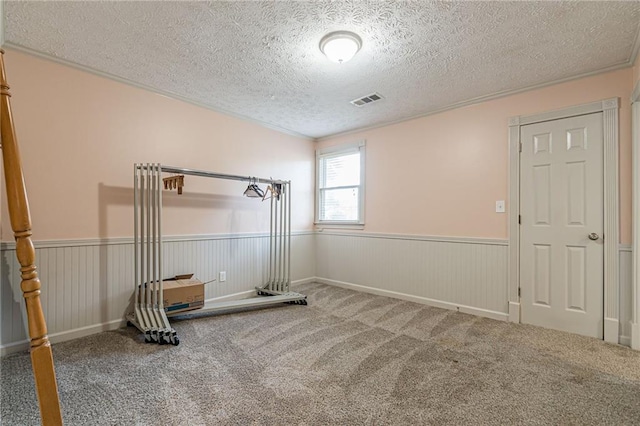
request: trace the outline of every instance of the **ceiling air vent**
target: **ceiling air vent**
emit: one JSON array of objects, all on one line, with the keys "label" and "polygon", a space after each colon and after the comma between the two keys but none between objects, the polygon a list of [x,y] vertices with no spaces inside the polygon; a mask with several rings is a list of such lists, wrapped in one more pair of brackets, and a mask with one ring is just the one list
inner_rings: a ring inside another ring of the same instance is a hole
[{"label": "ceiling air vent", "polygon": [[353,105],[360,107],[380,100],[384,98],[378,93],[373,93],[361,98],[360,98],[350,101]]}]

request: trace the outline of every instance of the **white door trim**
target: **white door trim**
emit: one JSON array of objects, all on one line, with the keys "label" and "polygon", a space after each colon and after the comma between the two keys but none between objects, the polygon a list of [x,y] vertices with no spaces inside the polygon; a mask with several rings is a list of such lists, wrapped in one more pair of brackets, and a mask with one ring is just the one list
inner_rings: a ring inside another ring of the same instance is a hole
[{"label": "white door trim", "polygon": [[524,125],[599,112],[603,112],[604,162],[604,307],[604,341],[619,343],[619,291],[618,272],[619,211],[618,202],[619,181],[618,164],[619,138],[618,130],[619,122],[619,97],[600,101],[559,110],[526,116],[517,116],[509,118],[509,260],[508,281],[509,321],[520,323],[519,271],[519,249],[520,163],[519,159],[520,145],[520,127]]},{"label": "white door trim", "polygon": [[632,191],[633,205],[632,221],[633,229],[633,250],[632,301],[631,347],[636,350],[640,350],[640,223],[638,223],[638,218],[640,214],[640,80],[636,85],[631,98],[632,106],[632,137],[633,187]]}]

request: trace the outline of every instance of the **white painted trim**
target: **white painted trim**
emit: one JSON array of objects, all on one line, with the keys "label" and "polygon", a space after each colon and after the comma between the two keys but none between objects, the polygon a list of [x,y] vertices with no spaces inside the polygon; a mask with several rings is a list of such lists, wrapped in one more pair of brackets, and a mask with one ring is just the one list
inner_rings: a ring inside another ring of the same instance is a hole
[{"label": "white painted trim", "polygon": [[352,230],[361,230],[365,229],[365,224],[355,224],[351,223],[347,224],[343,224],[338,222],[314,222],[314,227],[315,225],[317,231],[321,232],[325,229],[329,229]]},{"label": "white painted trim", "polygon": [[633,63],[626,62],[620,64],[581,74],[540,84],[528,86],[522,89],[508,90],[474,98],[456,103],[427,112],[406,118],[391,121],[387,121],[382,123],[320,137],[315,139],[318,143],[335,138],[372,130],[397,124],[442,113],[452,110],[477,104],[518,94],[576,80],[618,70],[631,67]]},{"label": "white painted trim", "polygon": [[[55,344],[87,336],[106,331],[110,331],[126,327],[127,319],[120,319],[111,321],[52,334],[49,335],[50,344]],[[20,342],[15,342],[4,345],[0,345],[0,357],[14,353],[29,350],[29,341],[25,340]],[[215,298],[205,299],[205,305],[208,303],[214,303],[232,300],[244,299],[255,295],[255,289],[241,292]],[[315,282],[316,278],[312,277],[291,282],[294,284],[300,284],[308,282]],[[198,310],[182,312],[182,315],[199,314]]]},{"label": "white painted trim", "polygon": [[[321,228],[317,230],[293,231],[292,236],[318,235],[357,236],[368,238],[375,238],[442,242],[472,244],[482,244],[506,246],[510,243],[505,239],[500,239],[465,237],[434,236],[422,235],[398,234],[370,233],[354,233],[344,232],[349,228],[339,228],[339,230],[331,230],[327,228]],[[56,240],[46,240],[34,241],[35,248],[56,248],[86,246],[121,245],[133,244],[133,238],[127,237]],[[164,242],[199,241],[254,238],[265,238],[269,235],[265,233],[241,233],[237,234],[219,234],[162,236]],[[0,251],[15,250],[15,242],[0,242]]]},{"label": "white painted trim", "polygon": [[640,79],[637,83],[636,81],[635,87],[632,93],[631,98],[631,103],[636,103],[640,101]]},{"label": "white painted trim", "polygon": [[632,50],[631,54],[628,61],[629,65],[629,66],[633,66],[638,57],[640,53],[640,27],[639,25],[638,29]]},{"label": "white painted trim", "polygon": [[346,152],[353,151],[354,153],[359,152],[359,148],[366,146],[366,141],[367,140],[363,139],[356,142],[344,144],[334,145],[326,147],[316,150],[316,158],[330,154],[336,153],[337,154],[348,153]]},{"label": "white painted trim", "polygon": [[520,303],[518,302],[513,302],[509,301],[508,314],[508,321],[511,322],[516,323],[520,323]]},{"label": "white painted trim", "polygon": [[640,350],[640,323],[632,323],[631,329],[630,344],[631,348],[635,350]]},{"label": "white painted trim", "polygon": [[[35,248],[55,248],[85,246],[120,245],[127,244],[133,244],[133,238],[129,237],[112,237],[110,238],[76,239],[62,240],[46,240],[34,241]],[[240,239],[257,238],[269,238],[269,233],[237,233],[235,234],[216,234],[163,236],[163,242],[203,241],[214,240]],[[15,242],[0,242],[0,251],[11,250],[15,250]],[[292,231],[291,236],[313,235],[316,231]]]},{"label": "white painted trim", "polygon": [[[52,345],[63,342],[68,341],[106,331],[110,331],[125,327],[126,323],[125,318],[102,323],[52,334],[48,336]],[[0,356],[4,356],[13,353],[25,351],[29,349],[29,340],[25,340],[20,342],[16,342],[0,346]]]},{"label": "white painted trim", "polygon": [[328,230],[322,230],[318,230],[317,235],[325,235],[353,237],[389,239],[404,240],[429,241],[438,242],[453,243],[474,244],[493,245],[508,246],[508,240],[500,239],[494,239],[467,237],[430,236],[402,234],[367,233],[353,232],[353,233]]},{"label": "white painted trim", "polygon": [[127,79],[64,59],[55,57],[11,42],[6,42],[4,47],[18,51],[63,65],[77,69],[101,77],[147,91],[158,94],[218,113],[233,117],[281,133],[311,141],[315,141],[315,138],[262,121],[240,114],[236,113],[185,97],[169,91],[156,88]]},{"label": "white painted trim", "polygon": [[[352,143],[336,145],[316,150],[315,155],[315,196],[314,225],[325,225],[333,227],[364,227],[365,213],[366,179],[366,140],[362,139]],[[359,204],[358,219],[350,221],[322,221],[319,219],[320,215],[320,174],[321,170],[320,165],[320,161],[325,158],[336,157],[349,154],[350,153],[358,153],[360,162],[360,184],[357,186],[359,190]]]},{"label": "white painted trim", "polygon": [[[166,242],[195,241],[218,240],[229,239],[262,238],[269,238],[269,233],[235,233],[233,234],[213,234],[193,235],[171,236],[163,236],[163,241]],[[308,231],[292,231],[291,236],[313,235],[315,231],[310,230]],[[130,239],[132,243],[134,239]]]},{"label": "white painted trim", "polygon": [[544,83],[532,85],[518,89],[501,91],[469,99],[406,118],[394,120],[315,138],[268,123],[264,122],[193,100],[171,92],[158,89],[123,78],[41,52],[10,42],[5,42],[3,4],[4,0],[0,0],[0,46],[20,51],[47,60],[84,71],[95,75],[178,100],[203,108],[250,122],[278,132],[316,142],[320,142],[334,138],[371,130],[421,118],[480,103],[547,87],[626,68],[633,66],[640,47],[640,37],[637,38],[629,61],[611,66],[565,78],[559,79]]},{"label": "white painted trim", "polygon": [[518,313],[509,315],[514,321],[520,323],[520,297],[518,294],[519,284],[519,270],[520,266],[519,262],[520,240],[519,230],[520,182],[520,117],[514,117],[509,120],[509,176],[508,189],[509,193],[508,242],[509,247],[508,264],[508,301],[510,305],[510,309],[518,309]]},{"label": "white painted trim", "polygon": [[302,279],[294,280],[291,282],[291,286],[296,286],[313,283],[314,282],[316,282],[316,277],[308,277]]},{"label": "white painted trim", "polygon": [[604,172],[604,315],[604,341],[618,343],[619,339],[619,282],[618,278],[619,248],[619,167],[618,163],[619,143],[619,98],[611,98],[600,101],[548,112],[526,116],[517,116],[509,119],[509,192],[510,196],[509,235],[509,302],[518,302],[517,291],[519,284],[519,229],[518,218],[520,214],[519,207],[520,169],[520,129],[523,125],[599,112],[603,112]]},{"label": "white painted trim", "polygon": [[632,96],[632,193],[632,236],[633,234],[632,257],[633,270],[632,275],[632,318],[630,342],[630,346],[636,350],[640,350],[640,225],[639,221],[640,215],[640,81],[638,81]]},{"label": "white painted trim", "polygon": [[620,328],[620,324],[618,319],[614,318],[604,318],[604,340],[609,343],[619,344],[620,340],[620,334],[619,332]]},{"label": "white painted trim", "polygon": [[29,349],[29,345],[28,341],[22,341],[20,342],[16,342],[4,345],[0,345],[0,357],[2,357],[16,353],[28,351]]},{"label": "white painted trim", "polygon": [[622,252],[632,252],[633,250],[632,245],[624,244],[620,244],[619,247],[619,251]]},{"label": "white painted trim", "polygon": [[605,326],[604,331],[604,340],[613,343],[619,343],[619,253],[618,249],[619,241],[619,112],[620,102],[618,98],[602,100],[603,118],[604,160],[604,249],[604,272],[605,276],[604,309]]},{"label": "white painted trim", "polygon": [[468,314],[504,321],[508,321],[508,314],[500,312],[482,309],[443,301],[386,290],[360,285],[351,283],[316,277],[315,281],[320,283],[372,294],[404,300],[445,309],[457,311]]},{"label": "white painted trim", "polygon": [[603,102],[608,102],[609,100],[605,101],[599,101],[581,105],[541,113],[532,115],[519,117],[519,124],[520,126],[560,119],[557,117],[565,118],[601,112],[603,111]]},{"label": "white painted trim", "polygon": [[622,334],[619,338],[619,344],[622,345],[626,346],[630,346],[631,339],[630,336],[622,336]]},{"label": "white painted trim", "polygon": [[[456,310],[463,313],[504,321],[508,321],[508,315],[501,312],[493,311],[416,296],[349,283],[317,277],[308,277],[291,282],[293,286],[316,282],[350,289],[363,292],[419,303],[450,310]],[[125,318],[48,335],[52,344],[60,343],[106,331],[112,331],[126,326]],[[15,342],[0,346],[0,356],[26,351],[29,349],[29,342],[25,340],[20,342]],[[254,290],[250,290],[216,298],[206,299],[205,304],[250,297],[254,294]],[[198,314],[198,310],[187,312],[183,315]]]}]

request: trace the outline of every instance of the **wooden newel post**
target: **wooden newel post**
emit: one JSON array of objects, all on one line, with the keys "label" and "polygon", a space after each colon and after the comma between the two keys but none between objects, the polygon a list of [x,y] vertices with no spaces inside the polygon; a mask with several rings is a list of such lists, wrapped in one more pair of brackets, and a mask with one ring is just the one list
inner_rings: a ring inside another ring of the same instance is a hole
[{"label": "wooden newel post", "polygon": [[40,299],[40,291],[41,285],[36,271],[35,260],[35,251],[31,238],[31,222],[28,201],[23,176],[20,156],[15,134],[11,111],[9,86],[7,82],[3,57],[4,51],[0,49],[0,120],[3,160],[8,206],[11,224],[16,242],[16,254],[21,267],[21,288],[26,304],[32,363],[42,422],[45,425],[62,425],[62,421],[52,353]]}]

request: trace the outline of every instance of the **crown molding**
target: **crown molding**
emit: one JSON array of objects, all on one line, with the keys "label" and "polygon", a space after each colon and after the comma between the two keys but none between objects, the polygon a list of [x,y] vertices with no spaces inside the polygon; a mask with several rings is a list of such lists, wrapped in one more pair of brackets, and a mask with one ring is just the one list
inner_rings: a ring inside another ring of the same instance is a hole
[{"label": "crown molding", "polygon": [[630,66],[633,66],[635,62],[638,58],[638,56],[640,53],[640,26],[639,24],[635,40],[630,57],[628,62]]},{"label": "crown molding", "polygon": [[64,59],[60,58],[26,47],[11,42],[7,42],[3,45],[7,48],[34,56],[46,60],[76,69],[101,77],[140,89],[161,95],[218,113],[233,117],[268,129],[313,142],[315,138],[268,123],[239,114],[219,108],[197,101],[188,98],[172,92],[155,88],[124,78]]},{"label": "crown molding", "polygon": [[631,67],[633,64],[627,61],[626,62],[581,74],[525,87],[520,89],[501,91],[455,103],[431,111],[406,118],[387,122],[320,137],[315,140],[321,142],[339,137],[350,135],[379,128],[402,123],[416,119],[427,117],[463,107],[474,105],[484,102],[543,88],[580,79]]},{"label": "crown molding", "polygon": [[187,98],[175,93],[159,89],[132,81],[127,79],[70,61],[63,59],[29,48],[9,42],[5,42],[5,27],[4,0],[0,0],[0,45],[18,51],[47,60],[84,71],[95,75],[158,94],[222,114],[253,123],[265,128],[313,142],[321,142],[335,138],[384,127],[434,115],[455,109],[551,86],[622,69],[633,66],[640,53],[640,25],[636,35],[633,47],[629,58],[626,62],[573,76],[528,86],[523,88],[496,92],[462,101],[406,118],[389,121],[369,126],[361,127],[316,138],[242,115]]}]

